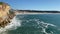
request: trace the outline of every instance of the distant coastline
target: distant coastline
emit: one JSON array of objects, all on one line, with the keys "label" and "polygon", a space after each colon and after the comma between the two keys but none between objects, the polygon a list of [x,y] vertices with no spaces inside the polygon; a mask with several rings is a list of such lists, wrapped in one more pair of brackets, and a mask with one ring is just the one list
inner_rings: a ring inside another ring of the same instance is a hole
[{"label": "distant coastline", "polygon": [[44,11],[32,10],[15,10],[13,11],[17,14],[51,14],[55,13],[56,14],[60,13],[60,11]]},{"label": "distant coastline", "polygon": [[60,11],[44,11],[32,10],[19,10],[17,11],[29,12],[35,12],[40,13],[38,12],[43,13],[60,13]]}]

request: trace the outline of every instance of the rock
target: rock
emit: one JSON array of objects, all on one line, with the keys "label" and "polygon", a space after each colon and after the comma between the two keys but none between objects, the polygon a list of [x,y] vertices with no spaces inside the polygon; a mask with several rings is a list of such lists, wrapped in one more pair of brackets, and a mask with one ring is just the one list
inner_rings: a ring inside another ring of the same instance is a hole
[{"label": "rock", "polygon": [[9,20],[13,19],[13,18],[15,15],[12,11],[12,15],[9,10],[10,10],[10,6],[6,3],[2,2],[0,2],[0,27],[5,27],[8,23],[12,22]]}]

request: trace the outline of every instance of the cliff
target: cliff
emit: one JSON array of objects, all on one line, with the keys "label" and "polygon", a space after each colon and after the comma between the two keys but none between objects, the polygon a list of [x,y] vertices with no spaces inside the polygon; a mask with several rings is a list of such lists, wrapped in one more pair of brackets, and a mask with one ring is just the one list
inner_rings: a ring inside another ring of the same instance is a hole
[{"label": "cliff", "polygon": [[11,8],[10,7],[7,3],[1,2],[0,3],[0,27],[5,27],[9,22],[10,24],[10,20],[13,18],[14,14],[11,14],[10,11]]},{"label": "cliff", "polygon": [[38,13],[36,14],[45,13],[60,13],[60,11],[44,11],[32,10],[13,10],[15,9],[11,10],[10,6],[6,3],[2,2],[0,2],[0,27],[5,27],[8,23],[12,22],[9,20],[13,19],[13,18],[17,13],[22,14],[35,14]]}]

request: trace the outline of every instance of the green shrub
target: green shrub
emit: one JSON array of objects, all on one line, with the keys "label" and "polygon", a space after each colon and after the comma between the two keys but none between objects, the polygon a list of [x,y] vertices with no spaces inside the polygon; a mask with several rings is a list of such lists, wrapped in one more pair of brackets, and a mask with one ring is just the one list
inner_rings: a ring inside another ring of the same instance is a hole
[{"label": "green shrub", "polygon": [[0,2],[0,5],[4,4],[2,3],[4,2]]}]

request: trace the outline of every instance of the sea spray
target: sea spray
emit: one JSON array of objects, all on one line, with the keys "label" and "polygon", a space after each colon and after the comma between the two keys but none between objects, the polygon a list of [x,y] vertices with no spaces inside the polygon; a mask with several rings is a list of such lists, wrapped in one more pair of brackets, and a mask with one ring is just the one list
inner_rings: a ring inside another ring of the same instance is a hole
[{"label": "sea spray", "polygon": [[0,30],[0,34],[7,34],[7,31],[16,29],[18,29],[16,28],[21,26],[21,21],[16,19],[16,15],[11,21],[11,23],[10,23],[6,26],[3,28],[1,26]]}]

